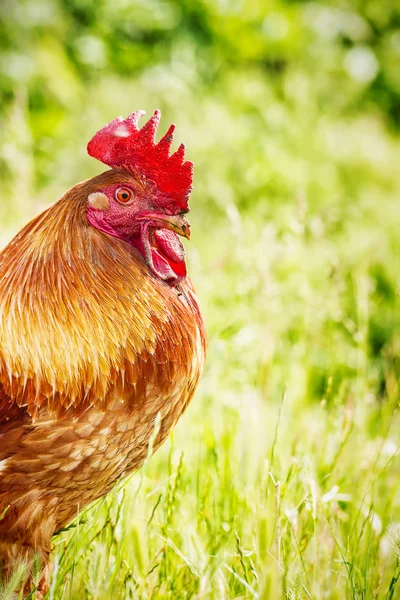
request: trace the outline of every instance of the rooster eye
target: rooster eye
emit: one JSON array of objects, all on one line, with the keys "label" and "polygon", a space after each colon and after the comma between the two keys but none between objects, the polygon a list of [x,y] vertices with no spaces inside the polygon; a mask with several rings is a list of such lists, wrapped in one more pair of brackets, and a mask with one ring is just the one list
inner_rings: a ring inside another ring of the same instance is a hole
[{"label": "rooster eye", "polygon": [[132,198],[133,194],[131,190],[128,188],[122,187],[124,188],[118,188],[116,191],[115,196],[116,198],[119,202],[124,204],[129,203]]}]

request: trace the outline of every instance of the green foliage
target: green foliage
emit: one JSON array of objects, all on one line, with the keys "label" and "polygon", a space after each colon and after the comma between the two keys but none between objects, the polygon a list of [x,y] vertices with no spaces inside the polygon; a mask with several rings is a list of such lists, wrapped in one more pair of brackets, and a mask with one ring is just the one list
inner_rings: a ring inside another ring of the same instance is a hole
[{"label": "green foliage", "polygon": [[398,1],[333,2],[259,1],[3,0],[0,6],[0,192],[3,209],[1,239],[4,244],[27,219],[80,180],[102,169],[85,154],[85,145],[95,131],[111,118],[138,108],[163,110],[162,130],[173,120],[196,168],[192,207],[193,239],[187,246],[191,272],[204,308],[210,343],[206,370],[196,397],[168,443],[140,472],[85,513],[81,523],[56,537],[51,599],[216,599],[233,598],[394,599],[399,596],[400,556],[399,431],[400,315],[398,299],[400,280],[400,223],[398,163],[400,16]]}]

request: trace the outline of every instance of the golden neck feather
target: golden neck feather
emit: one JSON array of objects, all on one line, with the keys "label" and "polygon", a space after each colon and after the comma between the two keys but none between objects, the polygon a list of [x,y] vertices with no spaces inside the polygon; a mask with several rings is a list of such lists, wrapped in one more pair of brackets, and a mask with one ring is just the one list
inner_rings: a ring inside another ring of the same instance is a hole
[{"label": "golden neck feather", "polygon": [[86,198],[103,176],[78,184],[56,203],[21,230],[0,255],[0,382],[6,391],[20,403],[42,404],[55,397],[64,404],[72,404],[90,396],[103,398],[127,357],[132,364],[142,354],[155,355],[157,344],[182,344],[187,348],[192,347],[190,340],[197,328],[203,333],[201,315],[189,281],[185,281],[181,287],[188,302],[181,301],[176,290],[150,276],[146,266],[134,249],[120,240],[104,234],[89,225],[86,216]]}]

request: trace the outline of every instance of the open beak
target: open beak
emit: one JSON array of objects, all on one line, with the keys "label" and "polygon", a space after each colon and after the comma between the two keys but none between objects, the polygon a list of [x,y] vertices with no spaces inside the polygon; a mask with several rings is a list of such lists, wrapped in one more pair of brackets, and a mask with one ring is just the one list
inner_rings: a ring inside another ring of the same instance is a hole
[{"label": "open beak", "polygon": [[189,240],[190,239],[191,231],[190,225],[188,221],[185,216],[181,215],[169,215],[157,213],[148,213],[142,217],[138,217],[138,220],[141,220],[149,222],[149,225],[172,230],[173,231]]}]

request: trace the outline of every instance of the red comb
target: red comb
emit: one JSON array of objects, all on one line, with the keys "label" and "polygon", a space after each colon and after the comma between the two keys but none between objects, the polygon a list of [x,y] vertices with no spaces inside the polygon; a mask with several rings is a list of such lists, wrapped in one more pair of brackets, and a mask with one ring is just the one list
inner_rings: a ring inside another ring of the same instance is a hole
[{"label": "red comb", "polygon": [[193,163],[189,161],[184,161],[185,147],[183,143],[171,157],[169,154],[175,128],[174,123],[170,126],[167,132],[156,145],[155,140],[156,133],[160,118],[160,111],[156,110],[150,120],[139,130],[138,121],[146,112],[138,110],[132,113],[125,119],[118,117],[96,133],[88,144],[87,148],[88,154],[115,169],[122,168],[129,170],[137,170],[155,183],[159,192],[157,199],[160,204],[170,205],[172,203],[183,209],[188,209],[188,197],[192,189]]}]

